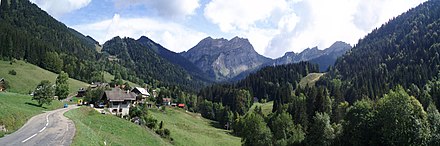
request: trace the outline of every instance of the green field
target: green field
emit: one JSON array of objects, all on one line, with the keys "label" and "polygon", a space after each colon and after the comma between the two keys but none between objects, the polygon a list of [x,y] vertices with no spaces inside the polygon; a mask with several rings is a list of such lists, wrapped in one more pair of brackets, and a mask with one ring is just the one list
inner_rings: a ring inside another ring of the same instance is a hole
[{"label": "green field", "polygon": [[[26,123],[27,120],[33,116],[41,113],[44,111],[53,110],[59,108],[63,106],[61,102],[54,100],[51,105],[44,105],[41,107],[36,106],[37,102],[31,100],[31,96],[14,93],[0,92],[0,125],[5,125],[8,131],[7,133],[11,133],[17,130]],[[0,132],[0,138],[6,133]]]},{"label": "green field", "polygon": [[212,121],[203,118],[199,115],[194,113],[186,112],[185,110],[179,109],[167,108],[164,112],[154,109],[150,110],[154,118],[156,118],[159,122],[162,121],[164,122],[164,128],[171,130],[171,136],[174,140],[174,144],[180,146],[188,146],[186,145],[195,146],[235,146],[241,145],[241,138],[233,136],[229,134],[229,131],[221,129],[215,128],[212,125]]},{"label": "green field", "polygon": [[326,73],[311,73],[309,74],[305,77],[301,79],[300,83],[299,83],[301,88],[305,88],[307,85],[310,86],[314,86],[316,82],[321,78],[319,77],[321,77]]},{"label": "green field", "polygon": [[[58,75],[52,72],[43,69],[39,67],[23,61],[17,61],[16,63],[10,64],[10,61],[0,61],[0,78],[3,78],[9,82],[10,88],[6,91],[16,93],[27,94],[35,89],[38,84],[43,80],[48,80],[52,82],[50,83],[54,83]],[[73,94],[81,87],[87,87],[88,84],[71,78],[68,80],[69,84],[69,92]],[[11,70],[15,70],[17,74],[16,75],[12,75],[8,73]]]},{"label": "green field", "polygon": [[94,145],[92,146],[104,145],[105,140],[107,145],[116,145],[139,146],[149,146],[172,145],[165,141],[153,132],[142,127],[138,125],[132,123],[126,120],[110,115],[106,115],[100,114],[93,109],[88,107],[83,107],[76,109],[72,110],[65,113],[65,116],[74,121],[76,129],[76,133],[72,143],[73,146]]},{"label": "green field", "polygon": [[256,106],[260,106],[262,109],[264,115],[268,115],[268,114],[272,113],[273,105],[273,101],[269,101],[271,102],[263,103],[254,103],[249,110],[249,112],[254,111],[254,110]]}]

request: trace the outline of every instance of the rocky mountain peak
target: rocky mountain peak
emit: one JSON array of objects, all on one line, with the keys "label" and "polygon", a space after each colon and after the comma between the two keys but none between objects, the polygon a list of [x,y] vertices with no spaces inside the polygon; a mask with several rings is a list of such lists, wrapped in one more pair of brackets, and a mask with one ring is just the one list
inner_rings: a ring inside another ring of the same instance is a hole
[{"label": "rocky mountain peak", "polygon": [[181,55],[188,59],[201,69],[208,74],[215,80],[220,81],[229,79],[234,77],[245,71],[257,68],[257,67],[272,60],[261,55],[256,52],[251,44],[248,39],[241,38],[237,36],[229,40],[223,38],[217,39],[213,39],[210,37],[208,37],[199,42],[198,44],[186,52],[181,53]]},{"label": "rocky mountain peak", "polygon": [[346,43],[341,41],[336,41],[338,42],[333,43],[330,47],[325,50],[326,55],[327,54],[332,53],[344,52],[351,48],[351,46],[350,45]]},{"label": "rocky mountain peak", "polygon": [[151,39],[145,36],[142,36],[137,40],[142,41],[153,41]]}]

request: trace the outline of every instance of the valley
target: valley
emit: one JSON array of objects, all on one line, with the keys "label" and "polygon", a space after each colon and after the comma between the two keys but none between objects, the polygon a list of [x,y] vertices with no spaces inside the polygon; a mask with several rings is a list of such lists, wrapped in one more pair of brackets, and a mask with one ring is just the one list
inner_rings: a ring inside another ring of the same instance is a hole
[{"label": "valley", "polygon": [[[0,145],[131,145],[192,145],[197,146],[262,145],[275,146],[298,145],[360,145],[440,145],[440,42],[440,1],[434,0],[419,2],[398,15],[388,18],[387,11],[376,11],[376,5],[355,2],[357,7],[349,6],[357,13],[345,12],[350,19],[340,21],[322,13],[333,13],[342,8],[337,6],[330,11],[308,12],[315,4],[304,1],[288,3],[280,2],[281,6],[271,9],[258,9],[263,14],[251,13],[246,9],[228,13],[214,10],[240,8],[239,3],[233,7],[214,5],[219,1],[211,0],[200,3],[191,11],[179,9],[186,1],[166,3],[103,1],[99,12],[89,10],[97,7],[97,1],[88,1],[72,10],[57,13],[36,0],[0,0]],[[315,15],[322,15],[336,23],[327,23],[315,20]],[[377,15],[386,22],[364,17]],[[219,20],[230,14],[241,18],[234,21],[232,16]],[[179,15],[168,13],[170,9],[175,10]],[[63,1],[58,1],[67,7],[71,5]],[[342,29],[331,29],[334,27],[346,27]],[[304,11],[297,12],[301,5]],[[371,24],[363,21],[371,19]],[[266,7],[272,7],[266,4],[260,5]],[[251,14],[256,17],[244,17]],[[310,13],[310,18],[303,15]],[[97,15],[91,19],[90,14]]]}]

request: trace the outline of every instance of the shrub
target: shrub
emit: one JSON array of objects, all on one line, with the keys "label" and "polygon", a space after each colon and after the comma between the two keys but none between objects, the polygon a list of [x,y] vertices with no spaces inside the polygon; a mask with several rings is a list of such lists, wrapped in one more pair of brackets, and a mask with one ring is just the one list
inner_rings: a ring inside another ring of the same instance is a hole
[{"label": "shrub", "polygon": [[11,70],[10,69],[9,74],[14,75],[16,75],[17,74],[15,70]]},{"label": "shrub", "polygon": [[150,116],[148,116],[144,118],[145,122],[145,124],[148,128],[153,129],[155,129],[157,126],[157,120]]},{"label": "shrub", "polygon": [[171,138],[170,135],[171,131],[170,133],[170,130],[165,128],[166,129],[160,129],[156,130],[156,133],[159,135],[164,138]]}]

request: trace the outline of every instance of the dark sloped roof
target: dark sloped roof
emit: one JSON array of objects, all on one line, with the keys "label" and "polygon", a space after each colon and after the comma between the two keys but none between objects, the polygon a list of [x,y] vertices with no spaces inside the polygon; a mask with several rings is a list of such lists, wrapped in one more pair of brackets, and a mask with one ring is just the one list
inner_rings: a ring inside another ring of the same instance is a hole
[{"label": "dark sloped roof", "polygon": [[136,94],[131,92],[126,93],[128,92],[122,90],[118,88],[114,88],[110,91],[105,91],[105,95],[109,101],[123,101],[132,100],[136,100]]}]

